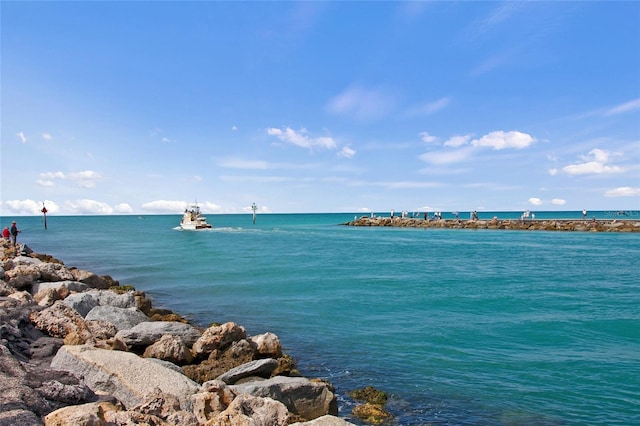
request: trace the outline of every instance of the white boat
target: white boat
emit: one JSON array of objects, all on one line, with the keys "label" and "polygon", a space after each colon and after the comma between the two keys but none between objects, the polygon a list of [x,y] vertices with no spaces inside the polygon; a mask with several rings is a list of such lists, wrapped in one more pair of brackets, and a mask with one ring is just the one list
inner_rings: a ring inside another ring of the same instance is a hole
[{"label": "white boat", "polygon": [[195,230],[206,229],[213,228],[211,224],[207,223],[206,217],[202,216],[199,206],[195,204],[184,210],[185,211],[182,218],[180,223],[180,227],[185,230]]}]

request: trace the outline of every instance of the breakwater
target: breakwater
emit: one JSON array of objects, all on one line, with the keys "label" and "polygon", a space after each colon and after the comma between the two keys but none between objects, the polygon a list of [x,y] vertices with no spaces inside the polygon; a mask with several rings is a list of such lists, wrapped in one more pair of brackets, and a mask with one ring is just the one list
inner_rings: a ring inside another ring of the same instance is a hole
[{"label": "breakwater", "polygon": [[300,376],[292,358],[283,353],[279,338],[271,332],[250,336],[242,326],[232,322],[198,328],[173,311],[154,308],[144,293],[120,284],[108,275],[102,276],[72,267],[48,255],[35,253],[25,245],[14,246],[3,238],[0,245],[0,425],[50,425],[107,424],[204,425],[211,426],[260,424],[279,425],[327,425],[344,426],[353,424],[339,418],[333,386],[325,381]]},{"label": "breakwater", "polygon": [[640,220],[568,220],[564,219],[542,220],[517,220],[509,219],[503,220],[496,218],[489,220],[432,219],[425,219],[394,217],[373,217],[363,216],[343,224],[348,226],[428,228],[465,229],[519,230],[540,231],[566,231],[589,232],[640,232]]}]

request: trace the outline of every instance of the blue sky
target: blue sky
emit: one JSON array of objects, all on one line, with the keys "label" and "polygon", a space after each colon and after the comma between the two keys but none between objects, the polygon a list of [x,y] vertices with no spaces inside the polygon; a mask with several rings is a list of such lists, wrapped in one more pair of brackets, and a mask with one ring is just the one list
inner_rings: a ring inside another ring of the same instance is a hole
[{"label": "blue sky", "polygon": [[37,215],[44,201],[51,215],[179,213],[196,199],[205,213],[244,213],[255,201],[261,212],[480,211],[640,209],[640,2],[9,2],[1,2],[1,172],[0,215]]}]

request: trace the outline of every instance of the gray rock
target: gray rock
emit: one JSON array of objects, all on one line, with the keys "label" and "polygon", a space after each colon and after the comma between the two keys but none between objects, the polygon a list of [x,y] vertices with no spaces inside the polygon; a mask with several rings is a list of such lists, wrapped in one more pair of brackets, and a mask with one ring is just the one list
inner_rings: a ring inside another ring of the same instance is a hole
[{"label": "gray rock", "polygon": [[311,420],[328,414],[337,416],[338,412],[337,407],[337,401],[335,396],[326,383],[320,382],[314,382],[302,377],[293,377],[277,376],[267,380],[252,382],[229,386],[229,388],[238,394],[244,393],[255,396],[272,398],[285,404],[290,412],[301,416],[306,419]]},{"label": "gray rock", "polygon": [[24,256],[20,255],[21,256],[17,256],[13,259],[13,263],[15,266],[20,265],[40,265],[44,263],[42,260],[28,256]]},{"label": "gray rock", "polygon": [[150,321],[150,319],[143,313],[136,308],[123,308],[111,306],[95,306],[85,317],[85,321],[100,320],[109,322],[115,326],[119,331],[129,329],[143,322]]},{"label": "gray rock", "polygon": [[299,422],[291,424],[290,426],[356,426],[356,425],[338,417],[330,415],[326,415],[321,417],[320,417],[310,421],[304,422]]},{"label": "gray rock", "polygon": [[49,289],[53,289],[57,290],[64,286],[69,290],[73,292],[83,292],[89,289],[87,285],[78,281],[68,280],[62,280],[64,281],[46,282],[39,282],[33,284],[31,293],[34,295],[43,290]]},{"label": "gray rock", "polygon": [[199,385],[183,375],[150,360],[139,357],[133,353],[101,349],[84,345],[72,346],[66,345],[60,349],[51,364],[52,368],[68,371],[84,377],[87,384],[94,392],[100,392],[113,395],[129,409],[142,403],[145,396],[158,388],[163,392],[174,395],[179,401],[183,409],[188,408],[191,395],[199,391]]},{"label": "gray rock", "polygon": [[5,346],[0,345],[0,425],[41,424],[41,421],[29,423],[33,416],[29,415],[29,411],[38,418],[60,407],[71,404],[77,404],[96,400],[96,395],[75,376],[65,371],[59,371],[35,368],[30,365],[19,362],[9,351]]},{"label": "gray rock", "polygon": [[131,348],[139,348],[148,346],[159,340],[163,335],[167,334],[179,336],[183,340],[187,346],[191,346],[197,341],[201,334],[199,330],[191,325],[177,322],[161,321],[156,321],[152,322],[143,322],[130,329],[124,330],[120,330],[116,335],[116,339],[121,339]]},{"label": "gray rock", "polygon": [[256,376],[265,378],[269,378],[271,374],[278,365],[278,360],[271,358],[267,358],[249,362],[232,369],[221,375],[217,379],[222,381],[229,385],[234,384],[241,379],[248,377]]},{"label": "gray rock", "polygon": [[63,302],[64,303],[71,308],[77,311],[82,317],[86,317],[86,316],[90,310],[99,305],[98,295],[92,291],[87,292],[72,294],[65,298]]}]

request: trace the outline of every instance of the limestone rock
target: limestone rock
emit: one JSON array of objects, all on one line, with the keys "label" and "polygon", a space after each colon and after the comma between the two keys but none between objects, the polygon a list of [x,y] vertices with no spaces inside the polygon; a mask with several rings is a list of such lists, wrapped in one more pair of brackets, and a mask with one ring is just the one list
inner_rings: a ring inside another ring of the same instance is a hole
[{"label": "limestone rock", "polygon": [[148,415],[153,415],[165,421],[170,425],[180,425],[189,426],[197,424],[197,420],[193,413],[182,410],[179,401],[174,395],[163,392],[157,388],[145,396],[143,403],[133,408],[132,411]]},{"label": "limestone rock", "polygon": [[285,404],[290,412],[299,415],[304,419],[311,420],[329,414],[334,415],[338,414],[336,397],[330,389],[328,384],[321,382],[315,382],[303,377],[291,377],[277,376],[267,380],[255,382],[245,383],[228,387],[238,394],[247,394],[255,396],[272,398]]},{"label": "limestone rock", "polygon": [[345,420],[335,416],[329,415],[324,416],[320,417],[310,421],[293,423],[289,426],[354,426],[356,425]]},{"label": "limestone rock", "polygon": [[96,306],[87,313],[85,320],[89,321],[94,320],[103,320],[111,323],[119,330],[123,330],[130,329],[139,324],[150,320],[147,316],[136,308],[122,308],[111,306]]},{"label": "limestone rock", "polygon": [[154,358],[171,362],[179,365],[189,363],[194,359],[188,347],[179,336],[171,335],[163,335],[159,340],[150,346],[148,346],[144,352],[143,357],[148,358]]},{"label": "limestone rock", "polygon": [[107,321],[101,320],[85,320],[85,324],[89,330],[94,339],[98,340],[105,341],[114,337],[118,331],[116,327],[111,323]]},{"label": "limestone rock", "polygon": [[82,336],[86,336],[90,337],[90,333],[85,325],[84,320],[77,311],[69,307],[61,301],[56,301],[52,306],[39,312],[34,312],[30,315],[30,319],[36,328],[44,332],[50,336],[63,338],[72,332]]},{"label": "limestone rock", "polygon": [[225,383],[219,380],[213,380],[203,384],[201,392],[195,394],[191,396],[192,406],[192,410],[197,419],[199,424],[205,424],[227,408],[235,398],[235,394],[227,387]]},{"label": "limestone rock", "polygon": [[158,322],[142,322],[130,329],[126,330],[120,330],[116,335],[116,339],[120,339],[130,348],[145,348],[159,340],[164,334],[176,335],[180,337],[186,345],[191,346],[197,341],[201,334],[198,329],[188,324],[173,322],[156,321]]},{"label": "limestone rock", "polygon": [[191,365],[187,365],[183,367],[185,374],[193,380],[199,383],[203,383],[216,378],[220,375],[231,369],[253,360],[255,353],[253,346],[246,340],[244,339],[233,343],[226,350],[215,350],[210,354],[208,359],[203,361],[199,364]]},{"label": "limestone rock", "polygon": [[72,274],[64,265],[56,263],[41,262],[36,266],[40,272],[42,281],[70,281],[74,280],[74,276]]},{"label": "limestone rock", "polygon": [[85,284],[78,281],[68,280],[60,280],[62,281],[48,282],[38,282],[33,284],[32,289],[32,293],[34,296],[39,292],[43,290],[49,289],[53,289],[58,290],[64,287],[72,292],[82,292],[88,290],[89,287]]},{"label": "limestone rock", "polygon": [[117,412],[123,409],[110,402],[95,402],[79,405],[69,406],[61,408],[45,416],[44,421],[45,426],[77,426],[75,425],[98,426],[105,425],[105,412]]},{"label": "limestone rock", "polygon": [[282,347],[278,336],[273,333],[268,332],[266,333],[250,337],[250,341],[254,344],[256,349],[260,356],[274,358],[278,358],[282,356]]},{"label": "limestone rock", "polygon": [[201,357],[210,353],[214,350],[222,350],[226,348],[236,341],[246,339],[246,331],[243,327],[232,322],[228,322],[218,326],[212,326],[206,329],[200,338],[193,344],[192,351],[196,357]]},{"label": "limestone rock", "polygon": [[96,392],[101,392],[112,395],[120,401],[128,408],[141,404],[145,396],[158,388],[163,392],[174,395],[180,402],[181,408],[187,408],[191,395],[199,391],[199,385],[183,375],[161,365],[128,352],[112,351],[83,345],[81,346],[63,346],[54,358],[51,364],[52,368],[68,371],[84,376],[88,386]]},{"label": "limestone rock", "polygon": [[269,378],[271,374],[278,365],[278,361],[272,358],[267,358],[249,362],[232,369],[219,376],[218,379],[228,384],[234,384],[238,381],[243,378],[255,376],[266,378]]},{"label": "limestone rock", "polygon": [[0,345],[0,408],[0,424],[4,425],[35,424],[40,424],[40,422],[27,423],[30,416],[28,412],[34,413],[38,418],[64,405],[82,403],[95,400],[95,394],[88,389],[78,378],[66,372],[51,370],[41,370],[20,362],[13,356],[5,346]]},{"label": "limestone rock", "polygon": [[98,276],[94,273],[87,271],[75,268],[71,268],[70,271],[74,277],[73,279],[80,282],[87,284],[89,287],[99,289],[108,289],[111,283],[107,280]]},{"label": "limestone rock", "polygon": [[36,266],[32,265],[18,265],[10,269],[5,271],[5,280],[7,284],[19,290],[30,289],[33,283],[40,279],[40,272]]},{"label": "limestone rock", "polygon": [[285,405],[280,402],[270,398],[263,398],[247,395],[238,395],[232,402],[227,409],[222,412],[207,424],[213,426],[225,426],[229,425],[238,426],[287,426],[290,415]]}]

